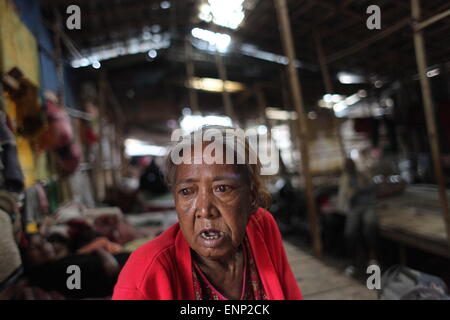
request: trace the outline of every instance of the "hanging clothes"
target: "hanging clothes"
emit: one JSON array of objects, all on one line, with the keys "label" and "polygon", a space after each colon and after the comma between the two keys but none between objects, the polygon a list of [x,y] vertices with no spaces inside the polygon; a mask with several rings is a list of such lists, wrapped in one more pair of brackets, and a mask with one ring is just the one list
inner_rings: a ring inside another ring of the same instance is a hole
[{"label": "hanging clothes", "polygon": [[24,220],[24,225],[25,223],[27,233],[32,234],[38,232],[39,226],[41,225],[45,218],[50,213],[49,208],[49,202],[47,196],[43,187],[40,183],[36,183],[25,190],[25,197]]},{"label": "hanging clothes", "polygon": [[39,140],[39,147],[43,150],[52,150],[66,146],[72,142],[74,136],[73,131],[69,117],[63,107],[59,106],[55,101],[46,100],[45,105],[46,105],[45,112],[46,118],[47,116],[48,126],[42,135]]},{"label": "hanging clothes", "polygon": [[0,242],[0,291],[4,290],[17,280],[17,278],[21,275],[23,270],[21,257],[17,243],[14,234],[14,228],[9,214],[0,208],[0,235],[1,233]]},{"label": "hanging clothes", "polygon": [[76,170],[81,160],[81,150],[79,146],[75,141],[65,146],[55,149],[57,156],[57,163],[62,175],[66,176],[73,174]]},{"label": "hanging clothes", "polygon": [[21,135],[28,138],[36,137],[45,127],[45,118],[41,108],[39,91],[36,85],[35,85],[28,79],[24,77],[21,71],[17,68],[14,68],[7,74],[18,82],[19,86],[18,88],[13,88],[5,86],[6,91],[8,92],[10,97],[16,106],[16,116],[17,132]]},{"label": "hanging clothes", "polygon": [[8,125],[8,119],[6,113],[0,110],[0,177],[0,188],[13,192],[19,192],[23,190],[24,186],[24,178],[18,157],[15,139],[10,127]]}]

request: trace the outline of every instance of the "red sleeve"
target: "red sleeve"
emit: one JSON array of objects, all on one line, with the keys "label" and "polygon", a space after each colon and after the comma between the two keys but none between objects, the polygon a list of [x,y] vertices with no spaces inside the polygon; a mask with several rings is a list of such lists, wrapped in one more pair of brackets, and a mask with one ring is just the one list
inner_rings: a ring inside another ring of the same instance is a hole
[{"label": "red sleeve", "polygon": [[172,290],[173,286],[170,274],[166,268],[168,262],[164,254],[160,254],[159,256],[149,263],[144,256],[132,254],[122,270],[117,281],[112,298],[114,300],[174,300],[174,295]]},{"label": "red sleeve", "polygon": [[284,247],[280,231],[273,216],[267,211],[263,209],[260,209],[263,216],[264,232],[271,241],[267,241],[267,245],[271,254],[274,259],[273,259],[284,294],[287,300],[301,300],[302,296],[294,275],[290,267]]}]

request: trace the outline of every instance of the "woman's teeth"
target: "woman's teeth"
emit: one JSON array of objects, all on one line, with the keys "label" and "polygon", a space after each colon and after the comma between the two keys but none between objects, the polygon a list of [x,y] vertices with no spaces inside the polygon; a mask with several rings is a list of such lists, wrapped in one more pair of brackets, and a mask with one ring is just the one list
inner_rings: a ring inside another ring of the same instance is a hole
[{"label": "woman's teeth", "polygon": [[219,238],[223,236],[223,232],[212,232],[204,231],[206,232],[202,232],[201,235],[204,239],[211,240],[219,239]]}]

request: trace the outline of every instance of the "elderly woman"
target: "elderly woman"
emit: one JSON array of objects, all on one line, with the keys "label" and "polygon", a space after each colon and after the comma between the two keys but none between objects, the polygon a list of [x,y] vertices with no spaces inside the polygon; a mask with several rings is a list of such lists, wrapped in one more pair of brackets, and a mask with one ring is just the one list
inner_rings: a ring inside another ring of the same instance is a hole
[{"label": "elderly woman", "polygon": [[[214,142],[220,141],[222,147],[210,152],[213,142],[204,140],[205,135],[190,134],[189,139],[183,139],[168,155],[166,165],[166,177],[173,194],[179,222],[171,227],[159,236],[136,250],[130,257],[120,275],[113,294],[113,299],[149,299],[228,300],[301,299],[301,294],[288,262],[279,230],[274,219],[270,213],[261,207],[268,203],[268,195],[262,185],[260,178],[261,162],[251,163],[252,155],[255,155],[246,138],[225,127],[215,127],[201,128],[197,133],[203,133],[207,130],[214,130],[221,138]],[[234,152],[234,161],[207,161],[207,154],[214,156],[224,155],[230,151]],[[183,162],[174,161],[174,153],[182,154]],[[238,151],[244,150],[245,158]],[[198,136],[203,137],[199,145]],[[238,147],[234,147],[234,141]]]}]

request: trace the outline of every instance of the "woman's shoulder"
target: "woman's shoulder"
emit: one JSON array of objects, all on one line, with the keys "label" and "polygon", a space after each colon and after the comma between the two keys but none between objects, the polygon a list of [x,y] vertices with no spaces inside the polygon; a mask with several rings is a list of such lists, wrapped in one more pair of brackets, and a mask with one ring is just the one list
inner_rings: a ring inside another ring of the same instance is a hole
[{"label": "woman's shoulder", "polygon": [[179,231],[179,227],[178,222],[165,231],[155,238],[149,241],[134,251],[127,262],[139,264],[137,265],[141,266],[145,266],[150,267],[161,260],[167,257],[175,254],[175,243],[176,237]]},{"label": "woman's shoulder", "polygon": [[144,289],[146,283],[157,274],[161,274],[161,272],[168,271],[175,260],[175,242],[179,229],[178,223],[165,231],[160,235],[154,239],[146,243],[134,251],[130,256],[121,272],[115,288]]},{"label": "woman's shoulder", "polygon": [[257,210],[252,216],[251,218],[252,224],[262,229],[261,231],[267,230],[270,229],[277,228],[277,225],[273,216],[270,212],[265,209],[260,207]]}]

